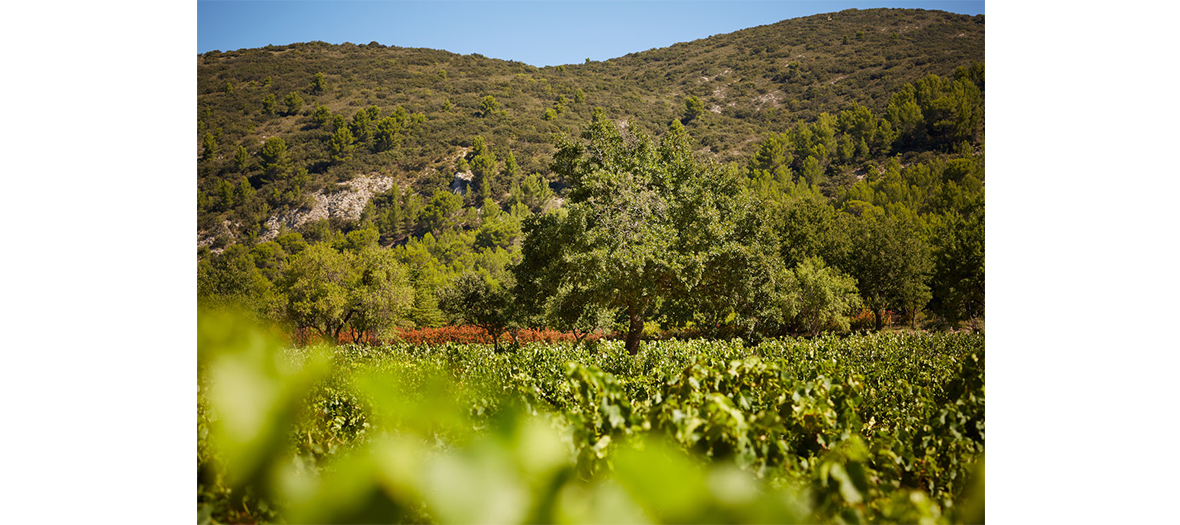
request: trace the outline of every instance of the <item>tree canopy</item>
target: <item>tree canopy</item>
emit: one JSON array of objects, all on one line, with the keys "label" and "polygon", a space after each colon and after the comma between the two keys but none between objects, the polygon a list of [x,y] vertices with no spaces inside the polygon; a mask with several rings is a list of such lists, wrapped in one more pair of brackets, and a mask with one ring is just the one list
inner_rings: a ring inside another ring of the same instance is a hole
[{"label": "tree canopy", "polygon": [[565,213],[548,215],[527,223],[523,259],[517,277],[546,297],[575,298],[597,308],[617,309],[628,323],[626,350],[635,354],[646,321],[659,314],[672,323],[698,322],[717,323],[736,317],[751,324],[759,295],[773,296],[773,256],[759,240],[760,224],[735,172],[693,159],[689,137],[677,121],[658,143],[641,134],[623,135],[613,122],[598,117],[579,140],[561,139],[553,170],[573,184]]}]

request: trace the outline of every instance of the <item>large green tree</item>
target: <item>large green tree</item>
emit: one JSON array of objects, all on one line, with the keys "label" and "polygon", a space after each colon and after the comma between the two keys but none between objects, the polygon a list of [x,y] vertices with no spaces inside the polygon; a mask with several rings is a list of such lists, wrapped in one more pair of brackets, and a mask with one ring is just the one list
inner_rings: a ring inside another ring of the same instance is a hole
[{"label": "large green tree", "polygon": [[930,308],[940,314],[953,326],[963,320],[983,315],[984,311],[985,283],[984,253],[985,243],[983,210],[979,209],[965,216],[953,212],[945,217],[939,218],[933,226],[931,239],[933,266],[931,281],[933,299]]},{"label": "large green tree", "polygon": [[688,135],[677,121],[658,144],[642,134],[624,136],[617,127],[599,113],[580,140],[560,139],[553,170],[572,185],[566,212],[528,221],[522,262],[516,268],[518,286],[544,297],[572,296],[597,308],[618,310],[627,324],[626,350],[635,355],[646,321],[659,313],[670,322],[719,323],[738,318],[752,326],[759,306],[773,301],[774,253],[757,241],[761,229],[751,199],[744,193],[737,172],[694,160]]},{"label": "large green tree", "polygon": [[213,254],[199,261],[197,279],[197,296],[199,305],[213,307],[229,307],[238,308],[261,317],[269,317],[274,314],[279,300],[273,285],[267,278],[264,272],[256,267],[255,257],[247,246],[240,244],[233,244],[219,254]]},{"label": "large green tree", "polygon": [[423,208],[421,222],[426,226],[427,230],[433,232],[437,235],[454,225],[457,217],[462,207],[462,198],[445,190],[435,190],[430,202]]},{"label": "large green tree", "polygon": [[353,332],[354,341],[360,341],[368,334],[379,335],[409,314],[414,304],[415,291],[410,282],[408,270],[397,261],[392,251],[372,245],[360,249],[356,256],[355,279],[350,288],[350,306],[354,313],[349,322]]},{"label": "large green tree", "polygon": [[443,292],[439,305],[440,309],[461,323],[476,326],[486,331],[493,341],[494,350],[499,351],[499,338],[513,325],[515,312],[513,307],[511,290],[500,282],[483,273],[468,272],[456,279],[452,285]]},{"label": "large green tree", "polygon": [[315,243],[290,257],[278,283],[286,296],[285,312],[288,319],[296,328],[313,330],[326,340],[336,342],[346,328],[352,328],[354,340],[360,340],[365,334],[378,332],[391,326],[408,313],[414,301],[414,291],[406,269],[400,265],[388,250],[371,245],[359,249],[338,251],[327,243]]},{"label": "large green tree", "polygon": [[819,257],[809,257],[801,262],[793,271],[794,281],[794,289],[790,299],[804,327],[812,336],[816,336],[827,324],[835,324],[842,330],[847,330],[849,326],[848,315],[861,305],[855,279],[829,267]]},{"label": "large green tree", "polygon": [[290,257],[279,285],[285,291],[286,300],[285,312],[288,319],[298,329],[311,329],[330,342],[335,343],[351,317],[348,289],[354,277],[352,254],[338,252],[325,243],[318,243],[309,246],[297,255]]},{"label": "large green tree", "polygon": [[331,110],[326,106],[318,105],[312,114],[312,119],[315,124],[321,127],[331,121],[332,117]]},{"label": "large green tree", "polygon": [[873,312],[876,329],[880,330],[884,325],[883,311],[888,310],[905,311],[912,325],[918,311],[925,307],[931,296],[928,284],[931,269],[930,248],[912,225],[900,218],[881,212],[879,208],[869,208],[859,216],[849,221],[849,246],[840,263],[841,269],[855,278],[865,305]]}]

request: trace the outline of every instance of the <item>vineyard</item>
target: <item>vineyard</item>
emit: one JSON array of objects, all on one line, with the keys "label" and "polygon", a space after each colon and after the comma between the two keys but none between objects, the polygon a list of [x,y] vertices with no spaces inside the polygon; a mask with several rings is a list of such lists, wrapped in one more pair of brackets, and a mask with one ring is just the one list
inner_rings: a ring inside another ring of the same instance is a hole
[{"label": "vineyard", "polygon": [[771,340],[752,346],[735,341],[657,341],[645,343],[636,357],[625,353],[621,341],[527,343],[501,354],[481,343],[313,346],[291,349],[245,323],[209,313],[199,317],[198,520],[211,523],[287,522],[292,523],[362,522],[515,523],[646,522],[951,523],[983,521],[984,335],[967,333],[887,334]]}]

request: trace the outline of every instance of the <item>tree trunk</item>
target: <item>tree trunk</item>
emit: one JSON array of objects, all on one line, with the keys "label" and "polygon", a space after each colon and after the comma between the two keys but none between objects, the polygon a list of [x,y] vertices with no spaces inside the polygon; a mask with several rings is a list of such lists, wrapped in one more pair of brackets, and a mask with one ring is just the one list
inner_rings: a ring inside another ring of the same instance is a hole
[{"label": "tree trunk", "polygon": [[873,308],[874,323],[875,331],[881,331],[883,327],[883,320],[881,310],[877,308]]},{"label": "tree trunk", "polygon": [[630,323],[625,346],[627,352],[631,355],[636,355],[637,353],[644,326],[644,320],[641,313],[634,307],[630,307],[629,312]]}]

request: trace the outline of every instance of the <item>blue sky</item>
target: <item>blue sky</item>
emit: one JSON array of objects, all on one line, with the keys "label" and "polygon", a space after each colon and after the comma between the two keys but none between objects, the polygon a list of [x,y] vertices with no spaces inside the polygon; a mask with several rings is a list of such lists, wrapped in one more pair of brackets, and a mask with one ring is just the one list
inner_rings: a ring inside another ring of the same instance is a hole
[{"label": "blue sky", "polygon": [[493,58],[521,61],[536,66],[580,63],[587,59],[600,60],[798,17],[853,8],[897,7],[934,9],[974,15],[984,13],[984,2],[975,0],[866,2],[860,1],[695,0],[599,1],[246,1],[208,0],[197,2],[197,52],[235,50],[318,40],[336,44],[347,42],[365,44],[374,41],[391,46],[441,49],[462,54],[478,53]]}]

